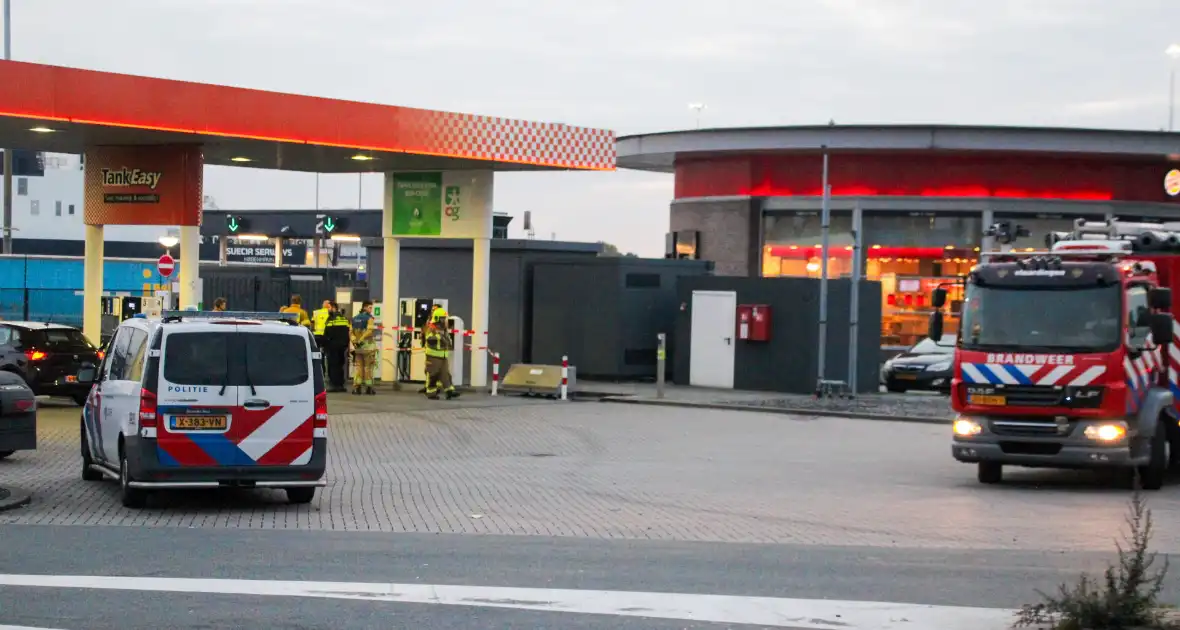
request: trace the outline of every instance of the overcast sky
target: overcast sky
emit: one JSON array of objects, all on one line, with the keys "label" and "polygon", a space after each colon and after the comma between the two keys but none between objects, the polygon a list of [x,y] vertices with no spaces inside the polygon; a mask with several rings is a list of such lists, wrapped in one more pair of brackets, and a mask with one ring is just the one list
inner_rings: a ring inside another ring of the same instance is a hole
[{"label": "overcast sky", "polygon": [[[1180,35],[1180,3],[1175,0],[667,0],[436,0],[13,0],[13,59],[93,69],[382,103],[611,128],[621,135],[691,127],[696,123],[687,103],[704,102],[703,127],[837,123],[971,123],[1159,129],[1167,124],[1169,63],[1163,49]],[[539,238],[608,241],[643,255],[661,255],[672,189],[671,175],[625,172],[498,175],[494,208],[518,216],[531,209]],[[309,208],[315,205],[315,175],[209,167],[205,187],[222,208]],[[323,176],[321,206],[356,208],[357,176]],[[363,184],[364,207],[379,207],[381,183],[374,175]]]}]

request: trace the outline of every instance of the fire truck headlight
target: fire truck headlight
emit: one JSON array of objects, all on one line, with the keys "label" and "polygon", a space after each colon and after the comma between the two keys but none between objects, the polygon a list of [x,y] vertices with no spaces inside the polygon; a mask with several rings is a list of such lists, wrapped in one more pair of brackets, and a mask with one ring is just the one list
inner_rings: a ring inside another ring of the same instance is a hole
[{"label": "fire truck headlight", "polygon": [[982,433],[982,425],[974,420],[960,417],[953,424],[953,431],[956,436],[965,437],[971,437]]},{"label": "fire truck headlight", "polygon": [[1097,441],[1104,442],[1116,442],[1121,440],[1126,436],[1127,430],[1126,426],[1121,423],[1110,423],[1108,424],[1103,424],[1087,426],[1084,432],[1086,438]]}]

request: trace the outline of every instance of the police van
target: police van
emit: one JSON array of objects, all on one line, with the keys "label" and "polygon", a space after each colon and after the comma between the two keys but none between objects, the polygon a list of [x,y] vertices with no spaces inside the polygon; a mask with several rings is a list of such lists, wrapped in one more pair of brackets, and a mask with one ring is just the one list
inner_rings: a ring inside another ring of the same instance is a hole
[{"label": "police van", "polygon": [[327,450],[327,401],[320,353],[308,328],[298,325],[292,314],[272,313],[169,311],[157,320],[137,316],[122,322],[113,335],[83,409],[81,424],[82,478],[91,482],[108,478],[119,481],[123,505],[142,508],[152,491],[232,487],[284,489],[289,503],[304,504],[313,500],[316,487],[324,487]]}]

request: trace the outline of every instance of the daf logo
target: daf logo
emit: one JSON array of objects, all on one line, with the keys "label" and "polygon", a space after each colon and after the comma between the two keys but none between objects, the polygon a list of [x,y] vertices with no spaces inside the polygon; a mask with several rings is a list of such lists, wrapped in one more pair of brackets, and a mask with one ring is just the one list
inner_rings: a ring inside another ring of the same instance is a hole
[{"label": "daf logo", "polygon": [[1097,390],[1081,390],[1074,393],[1074,397],[1078,399],[1087,399],[1094,398],[1098,396],[1100,392]]},{"label": "daf logo", "polygon": [[1078,278],[1079,277],[1083,274],[1083,270],[1081,269],[1076,268],[1071,270],[1071,274],[1074,278]]},{"label": "daf logo", "polygon": [[1004,269],[1001,269],[997,271],[997,273],[998,277],[1002,278],[1007,276],[1008,275],[1008,271]]}]

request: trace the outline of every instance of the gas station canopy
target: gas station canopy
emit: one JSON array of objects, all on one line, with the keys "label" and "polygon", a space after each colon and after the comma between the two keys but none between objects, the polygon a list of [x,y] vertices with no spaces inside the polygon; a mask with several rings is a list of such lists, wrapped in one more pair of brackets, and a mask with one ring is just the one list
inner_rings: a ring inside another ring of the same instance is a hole
[{"label": "gas station canopy", "polygon": [[609,130],[374,104],[0,60],[0,146],[39,151],[82,154],[88,146],[201,144],[205,164],[326,173],[381,172],[417,170],[615,170],[615,137]]}]

